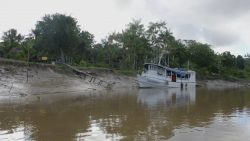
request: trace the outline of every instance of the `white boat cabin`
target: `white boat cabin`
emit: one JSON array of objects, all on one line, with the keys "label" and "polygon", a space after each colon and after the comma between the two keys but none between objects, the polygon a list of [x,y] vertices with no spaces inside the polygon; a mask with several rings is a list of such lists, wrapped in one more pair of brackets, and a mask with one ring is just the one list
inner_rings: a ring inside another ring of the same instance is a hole
[{"label": "white boat cabin", "polygon": [[195,72],[190,70],[186,71],[184,69],[180,69],[167,67],[157,64],[150,63],[146,63],[145,65],[144,63],[144,70],[140,76],[138,77],[140,87],[152,87],[161,86],[176,87],[180,87],[187,86],[193,84],[197,83],[196,82]]}]

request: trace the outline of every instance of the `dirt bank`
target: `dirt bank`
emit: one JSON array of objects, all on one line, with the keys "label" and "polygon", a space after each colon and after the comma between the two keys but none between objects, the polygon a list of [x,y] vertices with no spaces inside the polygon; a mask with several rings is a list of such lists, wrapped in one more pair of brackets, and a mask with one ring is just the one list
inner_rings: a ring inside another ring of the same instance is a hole
[{"label": "dirt bank", "polygon": [[209,89],[231,89],[244,87],[248,87],[250,86],[250,82],[246,80],[231,81],[221,80],[217,79],[219,80],[198,80],[197,82],[198,86],[203,87],[205,87]]},{"label": "dirt bank", "polygon": [[[70,70],[63,67],[58,66],[37,64],[31,64],[28,68],[26,62],[19,62],[17,63],[5,61],[0,61],[0,103],[9,102],[9,100],[21,102],[39,100],[46,95],[65,95],[67,94],[72,95],[76,95],[89,93],[94,91],[97,92],[105,91],[108,89],[102,85],[98,85],[95,83],[90,81],[91,78],[86,77],[84,80]],[[104,71],[99,70],[94,72],[92,69],[91,74],[97,78],[113,84],[111,90],[132,89],[136,87],[136,82],[134,78],[126,76],[114,74],[114,72]],[[28,70],[28,75],[26,74]]]}]

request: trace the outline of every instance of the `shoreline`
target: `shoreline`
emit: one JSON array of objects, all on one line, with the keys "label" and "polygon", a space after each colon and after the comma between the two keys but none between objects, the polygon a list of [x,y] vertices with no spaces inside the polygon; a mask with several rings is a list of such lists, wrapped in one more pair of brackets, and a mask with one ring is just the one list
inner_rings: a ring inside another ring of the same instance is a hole
[{"label": "shoreline", "polygon": [[[76,95],[86,95],[94,93],[104,92],[110,90],[105,87],[95,84],[97,83],[90,82],[90,78],[83,79],[74,73],[69,69],[62,66],[43,64],[35,63],[31,63],[27,69],[27,63],[20,61],[16,62],[12,60],[0,59],[0,104],[11,101],[15,103],[27,103],[40,101],[42,99],[47,98],[49,101],[48,95],[52,95],[52,97],[61,97]],[[128,90],[135,89],[136,82],[133,77],[118,75],[114,74],[114,72],[98,70],[91,70],[94,76],[105,81],[115,83],[111,90]],[[27,75],[28,77],[28,83],[27,80]],[[26,74],[28,70],[28,75]]]},{"label": "shoreline", "polygon": [[209,89],[232,89],[237,88],[250,87],[250,81],[243,80],[231,81],[224,80],[220,79],[214,79],[212,80],[197,80],[197,85],[198,83],[199,87],[203,87]]},{"label": "shoreline", "polygon": [[[91,80],[86,79],[82,79],[70,70],[56,65],[34,63],[30,63],[27,69],[27,62],[19,61],[4,59],[0,59],[0,96],[0,100],[7,96],[16,97],[28,97],[32,95],[36,95],[35,98],[36,99],[38,94],[39,95],[69,93],[83,94],[91,92],[100,92],[108,89],[90,82]],[[97,78],[114,84],[111,91],[128,90],[137,89],[138,85],[135,77],[118,74],[113,71],[109,69],[91,69],[91,71],[87,68],[82,71],[90,72]],[[228,81],[217,79],[215,80],[197,80],[198,87],[210,89],[228,89],[235,88],[250,87],[250,80]],[[28,77],[28,83],[27,80],[27,75]]]}]

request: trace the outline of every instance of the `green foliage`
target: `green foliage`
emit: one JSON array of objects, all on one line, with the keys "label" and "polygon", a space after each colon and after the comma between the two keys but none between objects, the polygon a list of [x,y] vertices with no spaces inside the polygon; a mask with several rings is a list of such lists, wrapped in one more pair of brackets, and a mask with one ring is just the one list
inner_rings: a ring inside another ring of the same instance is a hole
[{"label": "green foliage", "polygon": [[126,29],[122,32],[121,41],[123,52],[122,68],[137,69],[138,69],[143,66],[144,61],[149,54],[150,49],[149,46],[148,41],[145,36],[145,30],[143,24],[138,20],[134,20],[134,21],[128,24]]},{"label": "green foliage", "polygon": [[77,23],[76,19],[68,15],[60,14],[54,14],[50,15],[45,15],[42,20],[38,21],[31,35],[25,38],[14,29],[11,29],[5,32],[0,43],[0,57],[22,60],[38,61],[40,57],[45,56],[49,57],[49,61],[54,61],[59,58],[60,58],[73,64],[80,67],[100,67],[105,68],[118,69],[120,73],[128,75],[135,75],[142,67],[145,62],[151,62],[158,63],[161,55],[161,64],[166,66],[175,67],[181,67],[193,69],[197,72],[197,77],[203,79],[223,78],[230,80],[234,80],[238,78],[250,78],[250,56],[249,54],[243,57],[239,55],[236,57],[229,52],[224,52],[220,54],[215,54],[210,45],[191,40],[184,40],[176,39],[173,34],[167,26],[166,22],[150,22],[147,28],[142,24],[140,20],[134,20],[128,24],[122,32],[118,33],[115,32],[110,34],[99,43],[95,43],[93,34],[92,34],[87,31],[82,31]]},{"label": "green foliage", "polygon": [[234,67],[236,62],[235,61],[235,56],[233,55],[228,51],[224,52],[221,54],[221,62],[223,66],[223,67],[230,68]]},{"label": "green foliage", "polygon": [[107,38],[107,39],[102,40],[102,43],[100,44],[95,45],[93,49],[97,55],[96,61],[97,59],[98,61],[98,62],[102,63],[102,65],[106,64],[109,68],[120,68],[120,64],[122,59],[122,50],[120,40],[121,39],[120,34],[115,33],[111,33]]},{"label": "green foliage", "polygon": [[137,71],[133,70],[119,70],[116,72],[123,75],[132,76],[136,76],[137,75]]},{"label": "green foliage", "polygon": [[196,64],[198,68],[208,68],[215,63],[215,56],[214,52],[210,47],[209,45],[200,43],[195,41],[187,41],[188,51],[190,56],[190,60]]},{"label": "green foliage", "polygon": [[238,55],[236,59],[236,65],[239,69],[243,70],[245,67],[245,62],[244,58],[240,55]]},{"label": "green foliage", "polygon": [[[162,57],[170,57],[170,54],[172,54],[173,56],[172,49],[176,46],[172,43],[175,43],[175,38],[167,27],[166,24],[166,22],[154,22],[156,23],[150,22],[152,23],[149,23],[148,29],[146,33],[147,36],[146,36],[150,46],[152,48],[152,52],[151,57],[154,57],[149,59],[154,60],[155,63],[158,63],[160,54],[162,53],[166,53],[168,55]],[[166,63],[167,62],[165,60],[165,65],[170,65]],[[164,59],[166,60],[166,58]],[[172,59],[171,61],[173,61]]]},{"label": "green foliage", "polygon": [[[176,64],[175,65],[175,67],[184,67],[184,66],[188,61],[189,59],[190,61],[190,56],[189,54],[187,46],[186,48],[185,45],[180,41],[182,40],[175,40],[177,41],[173,41],[171,45],[172,46],[171,49],[172,49],[170,53],[170,55],[171,55],[173,59],[172,58],[171,62]],[[174,67],[174,64],[172,64],[173,65]]]},{"label": "green foliage", "polygon": [[79,66],[86,67],[87,66],[87,62],[83,60],[82,59],[79,63]]},{"label": "green foliage", "polygon": [[3,42],[0,42],[0,57],[4,57],[4,50],[3,47],[4,49]]},{"label": "green foliage", "polygon": [[250,54],[249,54],[244,57],[247,57],[243,60],[245,60],[245,65],[244,63],[245,67],[245,70],[249,72],[250,72]]},{"label": "green foliage", "polygon": [[79,62],[79,60],[83,59],[88,61],[89,62],[95,63],[94,57],[97,56],[93,53],[96,53],[91,51],[92,49],[92,47],[94,43],[94,36],[87,31],[82,31],[79,36],[79,41],[80,41],[76,48],[72,50],[74,54],[75,55],[73,55],[76,62]]},{"label": "green foliage", "polygon": [[38,57],[44,56],[48,56],[51,60],[55,60],[60,58],[64,61],[70,61],[70,63],[75,63],[79,64],[82,60],[86,60],[88,62],[95,63],[96,53],[92,49],[94,42],[94,36],[87,31],[81,31],[77,22],[73,17],[61,14],[54,14],[52,15],[45,15],[42,20],[37,22],[35,30],[33,30],[35,37],[34,49],[36,52]]},{"label": "green foliage", "polygon": [[2,37],[3,43],[2,41],[1,48],[2,56],[6,58],[17,59],[22,59],[19,57],[19,53],[22,52],[22,48],[21,45],[24,38],[21,34],[18,34],[16,29],[11,29],[7,31],[6,31]]},{"label": "green foliage", "polygon": [[63,59],[65,54],[65,56],[73,56],[75,52],[74,53],[75,48],[77,48],[80,42],[80,30],[76,20],[70,16],[68,16],[60,14],[55,14],[53,15],[45,15],[42,20],[37,22],[35,29],[33,32],[35,36],[35,43],[34,47],[37,52],[38,57],[39,56],[47,56],[50,58],[56,58],[60,57],[60,55]]}]

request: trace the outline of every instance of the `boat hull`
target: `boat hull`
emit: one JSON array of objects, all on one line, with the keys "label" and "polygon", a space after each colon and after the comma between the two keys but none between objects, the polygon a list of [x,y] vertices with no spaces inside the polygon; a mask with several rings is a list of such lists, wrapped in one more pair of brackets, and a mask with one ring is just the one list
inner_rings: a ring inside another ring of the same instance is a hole
[{"label": "boat hull", "polygon": [[140,88],[146,88],[161,87],[168,87],[167,85],[167,81],[162,80],[158,80],[155,78],[151,78],[142,76],[138,76],[137,78],[139,85]]},{"label": "boat hull", "polygon": [[183,88],[192,87],[196,86],[196,83],[194,82],[183,81],[179,82],[174,82],[166,80],[162,80],[151,77],[141,76],[137,76],[137,79],[139,84],[139,88],[158,88],[156,87],[165,88]]}]

